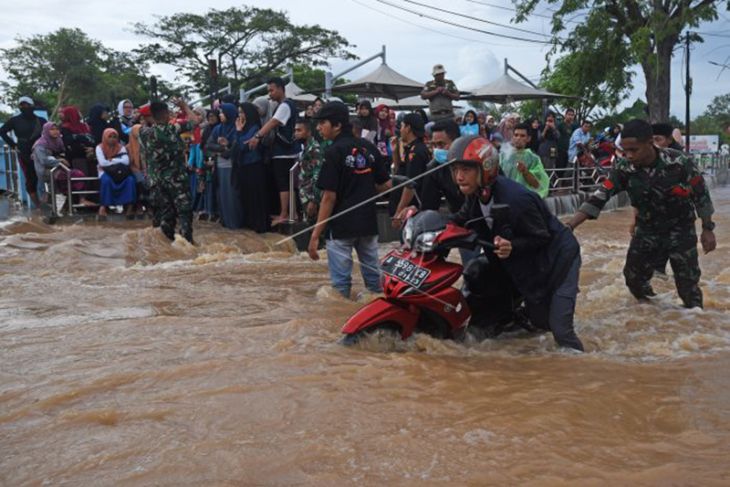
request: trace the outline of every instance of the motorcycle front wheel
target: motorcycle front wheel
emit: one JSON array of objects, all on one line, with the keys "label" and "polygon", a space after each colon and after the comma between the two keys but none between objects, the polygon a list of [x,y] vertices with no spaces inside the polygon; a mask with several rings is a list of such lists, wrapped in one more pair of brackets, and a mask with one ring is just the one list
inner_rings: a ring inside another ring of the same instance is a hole
[{"label": "motorcycle front wheel", "polygon": [[375,335],[397,335],[399,339],[401,336],[401,328],[397,323],[390,321],[377,323],[363,330],[350,334],[344,335],[340,340],[340,344],[347,346],[351,346],[356,344],[364,338]]}]

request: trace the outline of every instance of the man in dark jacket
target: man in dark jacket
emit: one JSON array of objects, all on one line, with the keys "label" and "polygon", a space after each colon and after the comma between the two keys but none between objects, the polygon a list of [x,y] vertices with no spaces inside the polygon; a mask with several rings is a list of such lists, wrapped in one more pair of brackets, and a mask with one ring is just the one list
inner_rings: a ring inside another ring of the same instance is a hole
[{"label": "man in dark jacket", "polygon": [[[558,345],[582,351],[584,346],[574,332],[573,321],[581,260],[579,244],[570,230],[553,216],[539,196],[507,178],[499,175],[499,162],[496,152],[486,139],[475,135],[458,138],[451,146],[448,156],[454,180],[466,198],[464,205],[452,218],[454,222],[476,231],[482,240],[494,243],[493,253],[525,300],[527,312],[533,325],[551,330]],[[509,207],[509,214],[499,220],[493,209]]]},{"label": "man in dark jacket", "polygon": [[[24,96],[19,99],[20,114],[9,119],[0,129],[0,137],[13,149],[18,150],[19,161],[25,177],[25,187],[35,206],[39,207],[39,201],[37,195],[38,180],[31,157],[33,144],[40,138],[43,125],[48,121],[34,114],[34,102],[30,97]],[[12,131],[17,141],[13,140],[8,134]]]}]

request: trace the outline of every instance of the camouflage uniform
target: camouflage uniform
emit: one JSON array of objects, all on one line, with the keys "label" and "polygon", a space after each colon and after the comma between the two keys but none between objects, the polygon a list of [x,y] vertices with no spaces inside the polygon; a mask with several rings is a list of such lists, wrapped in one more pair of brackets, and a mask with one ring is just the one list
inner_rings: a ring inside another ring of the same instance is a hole
[{"label": "camouflage uniform", "polygon": [[[429,100],[429,107],[431,115],[431,121],[439,121],[445,119],[453,118],[454,114],[452,102],[452,99],[444,95],[439,94]],[[453,81],[446,79],[444,79],[442,83],[437,83],[436,80],[432,80],[426,83],[422,91],[425,92],[430,92],[441,86],[445,87],[447,91],[453,94],[459,94],[459,91]]]},{"label": "camouflage uniform", "polygon": [[175,124],[155,125],[151,127],[143,127],[140,131],[140,135],[148,168],[148,175],[150,180],[151,202],[153,210],[153,226],[160,226],[162,231],[171,241],[174,237],[177,217],[180,221],[181,233],[188,241],[192,242],[192,207],[189,177],[186,167],[185,145],[179,134],[192,130],[192,123],[186,122],[181,124]]},{"label": "camouflage uniform", "polygon": [[581,206],[580,211],[595,219],[611,196],[626,190],[633,205],[638,211],[636,230],[629,247],[624,272],[626,284],[633,295],[639,299],[654,295],[649,282],[652,276],[657,255],[668,255],[674,274],[678,293],[686,307],[702,307],[702,293],[698,285],[700,274],[695,226],[695,211],[703,222],[710,222],[714,209],[704,179],[691,158],[676,150],[655,148],[659,156],[652,168],[635,168],[626,159],[617,158],[616,167],[598,190]]},{"label": "camouflage uniform", "polygon": [[300,157],[299,192],[302,205],[305,208],[310,201],[319,205],[321,198],[321,191],[316,185],[323,162],[323,154],[320,144],[311,136],[307,141],[306,145]]}]

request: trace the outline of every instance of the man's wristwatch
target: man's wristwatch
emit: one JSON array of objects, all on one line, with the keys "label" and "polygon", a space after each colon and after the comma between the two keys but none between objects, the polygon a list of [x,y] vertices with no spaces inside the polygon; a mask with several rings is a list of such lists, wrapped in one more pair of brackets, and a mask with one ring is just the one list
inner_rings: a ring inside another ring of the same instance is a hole
[{"label": "man's wristwatch", "polygon": [[710,221],[711,222],[703,222],[702,225],[702,229],[705,230],[710,231],[714,231],[715,227],[716,226],[714,222]]}]

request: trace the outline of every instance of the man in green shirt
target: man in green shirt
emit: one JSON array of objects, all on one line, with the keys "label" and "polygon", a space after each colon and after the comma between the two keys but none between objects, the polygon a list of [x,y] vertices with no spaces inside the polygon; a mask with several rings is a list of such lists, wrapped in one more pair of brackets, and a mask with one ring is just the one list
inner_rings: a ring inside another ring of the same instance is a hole
[{"label": "man in green shirt", "polygon": [[446,70],[443,65],[438,64],[433,67],[432,75],[434,79],[426,83],[421,94],[421,98],[429,101],[429,107],[431,119],[433,122],[454,117],[453,103],[452,102],[459,99],[460,94],[453,81],[445,79]]},{"label": "man in green shirt", "polygon": [[299,177],[299,193],[300,199],[305,215],[307,221],[311,223],[316,222],[317,215],[321,198],[321,191],[317,186],[319,175],[323,162],[323,152],[320,143],[312,136],[309,121],[302,119],[297,121],[295,128],[295,138],[303,145],[303,150],[299,157],[300,168]]},{"label": "man in green shirt", "polygon": [[650,283],[654,269],[657,255],[668,255],[673,270],[678,294],[687,308],[703,307],[703,296],[698,284],[700,279],[695,222],[695,212],[702,222],[701,245],[706,254],[717,248],[712,217],[714,211],[710,196],[703,177],[691,158],[678,151],[656,147],[653,143],[651,125],[646,121],[635,119],[627,123],[621,132],[623,152],[626,158],[617,158],[615,167],[604,182],[580,208],[567,225],[573,229],[589,218],[597,218],[601,210],[614,194],[627,191],[632,206],[637,209],[636,228],[628,250],[624,272],[625,281],[631,293],[638,299],[643,300],[655,295]]},{"label": "man in green shirt", "polygon": [[191,131],[198,122],[198,117],[183,100],[175,100],[174,103],[187,114],[187,122],[172,124],[167,104],[160,102],[152,102],[151,107],[153,122],[151,126],[145,126],[140,129],[140,138],[145,151],[145,159],[147,163],[153,214],[153,226],[159,226],[163,232],[170,240],[174,240],[176,224],[179,218],[182,236],[191,243],[193,242],[192,213],[191,193],[185,153],[185,144],[179,134]]},{"label": "man in green shirt", "polygon": [[539,156],[533,153],[527,146],[530,142],[529,125],[525,123],[517,125],[513,131],[512,144],[513,150],[500,153],[500,166],[505,176],[519,183],[525,187],[537,193],[543,198],[547,197],[549,190],[549,177],[546,172]]}]

